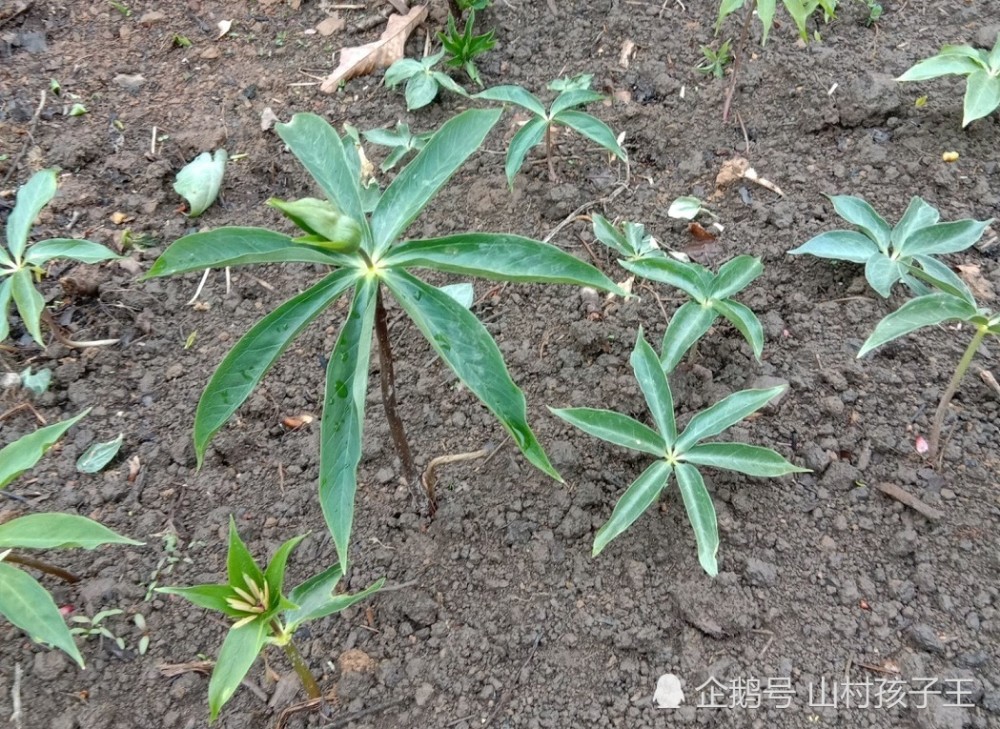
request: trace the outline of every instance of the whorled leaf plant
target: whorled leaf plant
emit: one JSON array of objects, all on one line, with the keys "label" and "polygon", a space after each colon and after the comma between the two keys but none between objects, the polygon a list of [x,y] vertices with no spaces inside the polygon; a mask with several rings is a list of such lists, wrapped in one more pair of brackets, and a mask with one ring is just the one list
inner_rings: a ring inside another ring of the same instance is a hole
[{"label": "whorled leaf plant", "polygon": [[618,501],[610,518],[596,534],[593,549],[595,557],[614,539],[630,527],[667,490],[672,478],[676,479],[686,511],[696,539],[699,561],[705,572],[714,577],[718,572],[717,557],[719,538],[715,508],[699,469],[704,466],[733,471],[756,477],[775,477],[808,470],[794,466],[773,450],[741,443],[701,442],[719,434],[761,408],[784,390],[786,386],[737,392],[693,416],[681,432],[677,427],[671,390],[659,359],[640,329],[631,358],[631,365],[650,412],[655,429],[618,412],[588,408],[551,409],[554,414],[587,433],[610,443],[651,455],[657,459],[632,483]]},{"label": "whorled leaf plant", "polygon": [[352,302],[329,359],[320,436],[319,499],[342,565],[346,568],[354,510],[373,331],[379,343],[383,404],[406,480],[413,489],[418,480],[401,420],[397,415],[390,339],[383,296],[391,295],[461,382],[494,413],[528,461],[550,476],[561,480],[527,422],[525,397],[510,377],[498,347],[481,322],[448,292],[424,282],[410,271],[421,268],[502,281],[571,284],[623,294],[611,280],[589,265],[551,245],[515,235],[492,233],[462,233],[434,239],[402,241],[401,236],[458,168],[478,148],[500,117],[500,110],[468,110],[445,123],[385,189],[367,216],[359,195],[360,166],[357,148],[344,142],[327,122],[313,114],[296,114],[290,123],[276,125],[277,132],[325,193],[327,201],[276,203],[306,234],[296,237],[260,228],[225,228],[189,235],[171,244],[147,275],[164,276],[215,267],[262,263],[318,262],[334,269],[325,278],[284,303],[250,329],[225,357],[203,392],[195,417],[194,440],[199,465],[211,439],[242,404],[275,361],[302,330],[344,295]]}]

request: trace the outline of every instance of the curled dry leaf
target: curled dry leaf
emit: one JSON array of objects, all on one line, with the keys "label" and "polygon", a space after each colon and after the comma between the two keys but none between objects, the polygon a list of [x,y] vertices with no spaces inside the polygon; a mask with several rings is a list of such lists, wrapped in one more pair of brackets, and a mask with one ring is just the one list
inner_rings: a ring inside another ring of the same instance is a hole
[{"label": "curled dry leaf", "polygon": [[744,179],[749,180],[783,197],[784,193],[778,186],[769,180],[761,177],[745,158],[735,157],[723,163],[722,167],[716,179],[716,189],[710,199],[715,199],[722,195],[723,190],[734,182]]},{"label": "curled dry leaf", "polygon": [[226,35],[230,30],[232,26],[232,20],[222,20],[218,22],[217,26],[219,29],[219,33],[216,39],[220,39]]},{"label": "curled dry leaf", "polygon": [[364,45],[342,49],[338,67],[321,83],[320,90],[325,93],[334,93],[341,83],[356,77],[369,74],[380,68],[386,68],[396,61],[403,57],[406,41],[415,28],[426,19],[428,11],[426,4],[412,8],[407,15],[394,15],[390,17],[386,28],[378,40]]},{"label": "curled dry leaf", "polygon": [[287,416],[282,419],[282,425],[286,428],[292,430],[296,430],[306,425],[310,424],[315,420],[315,416],[308,413],[304,413],[294,416]]},{"label": "curled dry leaf", "polygon": [[260,123],[261,127],[261,131],[269,131],[279,120],[278,116],[273,111],[270,107],[265,107],[261,114],[261,119]]},{"label": "curled dry leaf", "polygon": [[619,65],[623,68],[627,69],[629,66],[631,57],[634,55],[636,49],[636,45],[631,39],[627,39],[623,42],[619,58]]}]

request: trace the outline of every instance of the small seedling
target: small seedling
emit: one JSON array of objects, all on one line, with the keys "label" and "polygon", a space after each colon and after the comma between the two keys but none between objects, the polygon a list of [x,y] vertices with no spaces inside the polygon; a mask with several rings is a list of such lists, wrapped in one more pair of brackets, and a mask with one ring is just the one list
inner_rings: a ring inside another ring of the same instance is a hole
[{"label": "small seedling", "polygon": [[405,81],[405,97],[408,111],[418,109],[432,103],[442,87],[464,97],[469,94],[448,75],[433,68],[443,59],[445,50],[419,60],[403,58],[393,63],[387,70],[384,77],[386,87],[393,88]]},{"label": "small seedling", "polygon": [[172,39],[172,43],[175,47],[182,48],[189,48],[193,45],[190,39],[183,35],[175,34]]},{"label": "small seedling", "polygon": [[475,84],[482,88],[483,84],[474,59],[493,48],[496,43],[494,29],[483,35],[474,35],[473,28],[475,17],[475,11],[470,9],[466,22],[464,31],[460,33],[457,29],[454,16],[449,14],[446,32],[439,32],[438,36],[448,57],[445,62],[447,66],[463,69]]},{"label": "small seedling", "polygon": [[[567,126],[600,146],[626,163],[627,157],[613,131],[599,119],[577,108],[604,99],[602,95],[589,89],[590,77],[580,76],[569,84],[564,80],[554,81],[548,88],[562,89],[547,111],[538,98],[520,86],[508,85],[493,87],[477,94],[476,98],[515,104],[531,113],[534,117],[520,128],[512,139],[506,155],[505,170],[509,185],[513,188],[513,180],[520,169],[529,150],[544,140],[549,179],[554,182],[557,178],[554,167],[552,129],[556,125]],[[581,78],[586,80],[588,88],[581,88]]]},{"label": "small seedling", "polygon": [[49,85],[50,90],[53,94],[57,96],[61,95],[61,86],[60,82],[56,79],[52,78]]},{"label": "small seedling", "polygon": [[[825,22],[829,22],[833,17],[837,6],[837,0],[783,0],[783,4],[795,23],[802,41],[808,41],[809,37],[807,22],[810,16],[818,10],[822,9]],[[768,36],[773,25],[776,11],[776,0],[756,0],[756,11],[761,21],[763,28],[762,45],[766,43]],[[722,0],[714,32],[718,33],[723,23],[731,14],[744,7],[746,0]],[[754,0],[751,0],[750,8],[752,12]]]},{"label": "small seedling", "polygon": [[964,45],[945,45],[938,54],[919,62],[899,77],[897,81],[921,81],[947,75],[958,75],[967,77],[963,109],[963,128],[978,119],[985,117],[1000,107],[1000,35],[999,33],[992,49],[988,51]]},{"label": "small seedling", "polygon": [[113,642],[121,650],[125,650],[126,644],[124,639],[116,635],[103,623],[109,617],[124,614],[122,609],[110,609],[99,612],[92,617],[74,615],[69,619],[76,627],[70,628],[70,634],[81,636],[85,639],[92,637],[105,638]]},{"label": "small seedling", "polygon": [[657,240],[651,235],[647,233],[644,225],[632,222],[624,222],[621,228],[616,227],[604,217],[595,213],[592,217],[593,231],[596,239],[620,255],[626,260],[632,261],[640,258],[664,256],[664,254]]},{"label": "small seedling", "polygon": [[699,198],[694,196],[684,196],[674,200],[669,207],[667,213],[669,217],[677,219],[690,220],[694,220],[699,214],[705,214],[714,219],[718,216],[707,208]]},{"label": "small seedling", "polygon": [[7,219],[6,232],[6,249],[0,244],[0,341],[6,339],[10,331],[9,312],[11,301],[16,308],[27,331],[40,346],[45,347],[40,325],[44,315],[45,300],[36,288],[34,276],[42,274],[44,265],[55,259],[68,259],[86,263],[92,263],[121,258],[104,246],[88,240],[59,238],[43,240],[27,246],[32,226],[43,208],[55,195],[57,188],[57,174],[54,169],[37,171],[18,191],[15,206]]},{"label": "small seedling", "polygon": [[490,7],[492,3],[491,0],[455,0],[460,12],[471,11],[479,12]]},{"label": "small seedling", "polygon": [[670,285],[680,289],[693,299],[680,306],[671,318],[664,336],[661,355],[661,364],[666,374],[672,372],[686,353],[711,327],[720,315],[727,319],[748,342],[756,359],[760,361],[763,345],[763,327],[753,311],[731,297],[745,288],[762,273],[763,268],[759,258],[741,255],[725,263],[714,276],[709,269],[692,262],[683,262],[666,256],[619,262],[623,267],[641,277]]},{"label": "small seedling", "polygon": [[868,15],[865,21],[866,27],[870,27],[880,20],[884,11],[883,6],[875,0],[858,0],[865,6],[868,11]]},{"label": "small seedling", "polygon": [[402,122],[398,122],[394,130],[386,129],[376,129],[364,132],[362,136],[369,142],[376,145],[389,147],[391,151],[379,168],[383,173],[391,170],[412,152],[418,152],[423,149],[433,133],[426,133],[414,135],[410,132],[409,126]]},{"label": "small seedling", "polygon": [[158,592],[178,595],[201,607],[220,612],[235,621],[222,644],[209,684],[210,719],[214,721],[222,707],[232,696],[257,658],[268,645],[280,646],[290,661],[310,699],[318,699],[321,695],[317,682],[292,641],[294,634],[304,623],[339,612],[374,593],[384,584],[384,579],[353,595],[335,595],[334,590],[343,575],[340,566],[334,566],[297,586],[286,597],[283,591],[287,559],[304,536],[292,538],[280,546],[265,569],[261,569],[238,534],[234,520],[230,519],[226,583],[181,587],[156,588]]},{"label": "small seedling", "polygon": [[714,50],[711,46],[702,46],[701,51],[704,57],[703,61],[696,66],[696,70],[707,75],[710,74],[719,79],[723,78],[727,66],[732,62],[733,58],[731,51],[731,41],[727,40],[721,44],[718,50]]},{"label": "small seedling", "polygon": [[928,281],[933,287],[934,291],[910,300],[881,320],[871,335],[863,344],[857,356],[861,357],[876,348],[916,330],[950,321],[957,321],[968,324],[974,329],[973,337],[959,362],[948,386],[942,395],[933,420],[928,441],[928,457],[933,459],[938,450],[941,432],[948,407],[979,347],[988,335],[1000,338],[1000,314],[980,307],[965,283],[946,266],[938,263],[933,270],[912,268],[910,274]]},{"label": "small seedling", "polygon": [[132,11],[130,7],[124,3],[117,0],[108,0],[108,3],[124,17],[127,18],[131,17]]},{"label": "small seedling", "polygon": [[619,500],[610,519],[597,532],[592,549],[595,556],[627,529],[662,495],[675,476],[696,540],[700,565],[711,576],[717,575],[718,530],[715,509],[698,467],[706,466],[733,471],[756,477],[775,477],[808,470],[794,466],[773,450],[747,444],[718,442],[700,443],[705,439],[719,434],[763,407],[785,390],[787,386],[737,392],[692,417],[684,431],[678,434],[671,391],[658,357],[644,338],[641,328],[630,360],[636,378],[650,411],[655,429],[618,412],[587,408],[549,409],[557,416],[589,434],[613,444],[652,455],[658,459],[633,482]]},{"label": "small seedling", "polygon": [[193,564],[191,557],[182,556],[177,544],[177,534],[173,532],[166,532],[161,535],[164,542],[164,554],[160,559],[156,567],[150,575],[150,581],[144,598],[147,602],[151,600],[162,576],[172,575],[177,564]]},{"label": "small seedling", "polygon": [[886,299],[895,283],[901,281],[919,296],[929,291],[909,272],[914,262],[931,273],[941,265],[932,256],[963,251],[978,241],[992,220],[978,221],[969,219],[939,224],[940,212],[917,196],[913,198],[896,226],[892,227],[865,200],[851,196],[831,196],[831,200],[838,215],[858,229],[828,231],[813,238],[789,253],[794,255],[808,254],[823,258],[848,261],[865,265],[865,276],[872,288]]}]

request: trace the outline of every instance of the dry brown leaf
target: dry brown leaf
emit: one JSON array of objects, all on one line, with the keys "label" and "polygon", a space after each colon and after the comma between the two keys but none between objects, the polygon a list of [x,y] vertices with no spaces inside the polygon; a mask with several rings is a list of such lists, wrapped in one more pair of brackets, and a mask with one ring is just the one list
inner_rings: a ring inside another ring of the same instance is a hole
[{"label": "dry brown leaf", "polygon": [[415,28],[426,19],[428,12],[427,5],[413,7],[407,15],[394,15],[390,17],[386,28],[378,40],[364,45],[342,49],[338,67],[321,83],[320,90],[324,93],[335,93],[342,82],[370,73],[381,68],[386,68],[396,61],[403,57],[406,41]]},{"label": "dry brown leaf", "polygon": [[338,31],[342,30],[346,26],[346,22],[340,17],[339,13],[335,12],[334,13],[316,25],[316,29],[321,36],[327,37]]},{"label": "dry brown leaf", "polygon": [[630,59],[634,54],[636,49],[636,45],[631,39],[626,39],[623,43],[620,53],[619,60],[619,65],[625,69],[629,68]]},{"label": "dry brown leaf", "polygon": [[979,266],[970,264],[968,265],[958,265],[957,268],[959,275],[966,283],[977,300],[982,301],[992,301],[995,297],[995,292],[992,283],[983,276]]}]

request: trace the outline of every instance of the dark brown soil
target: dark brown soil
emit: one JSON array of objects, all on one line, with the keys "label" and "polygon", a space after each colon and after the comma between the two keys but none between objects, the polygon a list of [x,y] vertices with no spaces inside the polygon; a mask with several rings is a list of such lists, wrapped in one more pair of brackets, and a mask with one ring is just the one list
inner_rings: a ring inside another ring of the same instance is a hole
[{"label": "dark brown soil", "polygon": [[[996,344],[983,349],[954,401],[940,464],[927,462],[914,450],[969,334],[946,327],[902,340],[858,361],[855,352],[879,319],[901,302],[873,295],[858,267],[784,255],[819,231],[841,226],[823,194],[859,194],[894,221],[914,194],[939,207],[945,219],[1000,216],[1000,125],[996,114],[961,130],[961,81],[899,86],[890,79],[944,44],[995,37],[996,0],[886,1],[878,28],[865,28],[862,3],[847,3],[815,44],[803,48],[786,19],[741,71],[730,124],[720,122],[726,84],[693,71],[711,36],[717,2],[553,2],[511,1],[480,14],[500,42],[480,66],[487,85],[516,82],[538,93],[556,76],[589,72],[615,102],[593,110],[626,138],[631,172],[568,135],[560,140],[556,185],[535,153],[510,194],[501,157],[515,123],[510,115],[409,233],[413,238],[464,230],[513,232],[542,239],[575,212],[552,242],[589,260],[589,212],[644,222],[666,247],[690,249],[687,228],[665,216],[670,201],[683,194],[713,195],[715,177],[726,160],[744,155],[785,197],[749,183],[728,187],[710,201],[726,230],[706,254],[713,265],[742,252],[762,256],[766,272],[741,299],[760,315],[768,335],[762,364],[755,362],[737,331],[719,325],[673,378],[680,410],[686,414],[756,382],[787,381],[792,386],[780,406],[731,430],[731,438],[774,447],[815,473],[770,481],[709,473],[723,539],[717,580],[701,573],[683,507],[674,492],[595,560],[589,555],[593,534],[646,461],[577,433],[548,414],[544,405],[606,407],[643,417],[627,360],[640,323],[657,344],[677,300],[668,289],[640,289],[640,300],[610,303],[597,319],[574,288],[476,284],[478,307],[528,398],[532,423],[568,485],[560,486],[529,466],[508,442],[493,458],[441,469],[441,508],[433,522],[414,510],[399,477],[373,371],[349,587],[356,591],[382,576],[398,588],[300,633],[303,654],[337,700],[325,711],[292,715],[287,727],[651,727],[679,723],[724,727],[1000,727],[1000,401],[976,372],[998,369]],[[317,266],[235,268],[228,294],[223,272],[212,273],[196,307],[188,304],[199,276],[138,283],[137,272],[114,264],[96,269],[100,295],[67,299],[57,279],[93,275],[94,269],[55,266],[43,285],[57,317],[80,339],[121,337],[120,345],[100,349],[36,348],[16,321],[2,361],[6,371],[50,367],[54,385],[34,404],[49,423],[93,406],[93,412],[29,476],[13,484],[0,510],[67,510],[96,518],[147,546],[49,556],[85,576],[78,588],[47,582],[59,602],[87,615],[115,607],[127,612],[107,623],[128,649],[91,639],[82,645],[86,671],[0,624],[0,718],[10,716],[17,693],[24,729],[205,727],[207,678],[194,672],[168,678],[160,667],[214,657],[227,626],[198,608],[148,592],[150,585],[216,582],[224,571],[226,523],[231,513],[256,554],[310,529],[290,568],[293,581],[328,566],[335,557],[317,504],[317,427],[285,430],[282,417],[321,411],[324,362],[344,313],[342,307],[296,342],[195,468],[190,432],[197,397],[222,355],[255,320],[322,275]],[[334,49],[376,38],[377,33],[306,34],[327,15],[323,2],[128,1],[129,18],[106,1],[40,2],[8,19],[9,0],[0,7],[0,177],[11,192],[37,168],[58,165],[68,174],[35,231],[41,236],[78,235],[119,246],[126,228],[146,246],[131,256],[144,270],[172,240],[190,230],[233,224],[283,226],[264,199],[316,194],[303,170],[259,120],[266,106],[283,119],[308,110],[365,129],[407,120],[415,131],[432,130],[464,106],[454,96],[414,114],[374,76],[351,81],[335,96],[306,84],[332,70]],[[436,456],[503,444],[504,432],[394,310],[401,409],[421,466]],[[222,712],[220,728],[274,727],[281,710],[304,698],[272,680],[291,671],[276,651]],[[222,200],[196,222],[179,215],[172,175],[196,153],[221,146],[244,157],[228,166]],[[761,708],[698,708],[698,687],[712,675],[725,685],[787,681],[794,693],[787,709],[766,695]],[[99,475],[76,474],[74,461],[87,445],[124,432],[126,442],[116,462]],[[680,675],[689,700],[673,713],[654,708],[652,693],[664,672]],[[872,487],[894,483],[945,514],[932,522]],[[958,256],[1000,286],[997,245]],[[877,708],[875,690],[885,678],[905,681],[906,704]],[[5,444],[37,425],[26,409],[0,421]],[[853,703],[820,707],[820,687],[856,683]],[[152,642],[140,657],[134,613],[145,616]],[[369,670],[341,671],[348,650],[364,652]],[[339,11],[351,27],[382,7]],[[608,275],[624,277],[612,258],[590,245]],[[626,39],[638,46],[626,69],[618,61]],[[89,110],[83,117],[63,115],[77,99]],[[223,19],[234,21],[229,35],[214,40]],[[134,484],[127,479],[133,457],[142,465]],[[25,399],[8,390],[2,411]],[[872,705],[858,706],[867,680]],[[739,34],[735,17],[722,36]]]}]

